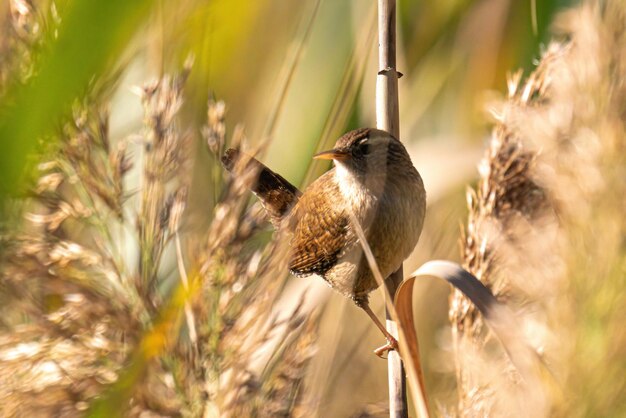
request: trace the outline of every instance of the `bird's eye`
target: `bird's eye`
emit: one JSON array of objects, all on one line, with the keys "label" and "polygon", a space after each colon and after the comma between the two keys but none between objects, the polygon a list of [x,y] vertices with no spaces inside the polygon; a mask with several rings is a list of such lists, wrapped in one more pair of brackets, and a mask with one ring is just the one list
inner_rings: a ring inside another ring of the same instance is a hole
[{"label": "bird's eye", "polygon": [[370,144],[365,143],[360,146],[360,150],[363,155],[365,155],[369,154],[371,150],[370,149]]}]

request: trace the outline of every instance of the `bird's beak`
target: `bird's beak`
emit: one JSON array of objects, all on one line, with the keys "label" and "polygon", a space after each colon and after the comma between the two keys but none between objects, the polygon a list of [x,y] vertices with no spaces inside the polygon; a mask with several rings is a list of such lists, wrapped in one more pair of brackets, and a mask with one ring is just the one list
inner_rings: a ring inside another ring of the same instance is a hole
[{"label": "bird's beak", "polygon": [[318,153],[313,156],[313,159],[338,160],[341,161],[349,159],[351,155],[348,151],[340,149],[333,149],[331,150],[325,151]]}]

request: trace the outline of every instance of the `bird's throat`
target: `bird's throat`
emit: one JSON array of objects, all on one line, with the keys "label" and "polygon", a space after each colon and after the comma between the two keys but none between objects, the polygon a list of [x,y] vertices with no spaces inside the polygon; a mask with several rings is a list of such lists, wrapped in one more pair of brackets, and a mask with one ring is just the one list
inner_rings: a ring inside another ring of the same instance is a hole
[{"label": "bird's throat", "polygon": [[347,206],[361,223],[364,230],[367,230],[373,216],[375,216],[379,202],[384,193],[386,176],[382,175],[368,176],[363,176],[357,175],[350,169],[340,163],[336,165],[335,179],[342,196]]}]

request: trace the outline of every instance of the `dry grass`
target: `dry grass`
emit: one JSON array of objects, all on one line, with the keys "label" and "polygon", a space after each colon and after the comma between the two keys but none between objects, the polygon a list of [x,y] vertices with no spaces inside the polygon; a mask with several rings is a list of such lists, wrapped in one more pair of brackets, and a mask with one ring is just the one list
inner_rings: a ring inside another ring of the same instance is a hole
[{"label": "dry grass", "polygon": [[[87,414],[122,414],[130,416],[234,416],[251,415],[306,416],[306,406],[301,404],[303,373],[315,349],[316,317],[304,318],[296,312],[280,323],[271,310],[285,276],[271,253],[281,254],[275,242],[253,248],[247,244],[266,224],[258,207],[247,208],[249,197],[241,179],[224,179],[218,171],[214,180],[223,191],[215,210],[212,223],[207,231],[193,231],[185,222],[186,195],[190,183],[190,135],[179,128],[178,116],[189,66],[176,76],[165,76],[138,89],[145,111],[143,131],[126,139],[109,138],[107,104],[111,83],[93,89],[82,102],[76,103],[71,120],[60,130],[57,145],[46,151],[47,162],[41,163],[29,197],[13,203],[15,216],[23,215],[23,221],[5,225],[2,243],[2,335],[0,350],[1,416],[81,416]],[[209,150],[218,158],[225,144],[224,103],[210,103],[205,133]],[[266,358],[259,370],[253,368],[258,359]],[[235,141],[245,142],[240,131]],[[281,344],[270,342],[276,336]],[[137,182],[137,189],[127,188]]]},{"label": "dry grass", "polygon": [[456,292],[451,300],[450,318],[452,322],[459,391],[458,413],[462,416],[526,416],[531,407],[534,416],[606,416],[605,406],[618,404],[621,382],[609,373],[604,380],[596,382],[602,389],[588,386],[600,370],[624,370],[624,332],[619,330],[620,303],[625,250],[623,244],[625,225],[623,219],[625,189],[623,179],[625,137],[624,84],[626,73],[626,7],[620,2],[591,2],[560,17],[556,28],[569,40],[549,45],[536,70],[521,84],[521,72],[510,78],[508,98],[493,109],[496,122],[489,148],[480,166],[481,178],[476,191],[468,191],[469,219],[463,242],[465,266],[511,306],[515,306],[528,338],[555,372],[559,389],[554,388],[554,380],[538,372],[533,382],[521,382],[488,334],[473,308]]}]

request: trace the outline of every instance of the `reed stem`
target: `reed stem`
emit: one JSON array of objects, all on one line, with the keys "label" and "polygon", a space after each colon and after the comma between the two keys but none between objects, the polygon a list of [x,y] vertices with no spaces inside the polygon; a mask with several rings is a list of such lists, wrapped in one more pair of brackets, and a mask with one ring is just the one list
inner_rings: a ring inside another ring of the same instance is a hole
[{"label": "reed stem", "polygon": [[[396,0],[378,0],[379,65],[376,89],[376,110],[377,128],[387,131],[399,139],[400,135],[399,128],[398,74],[396,70]],[[388,357],[389,407],[391,418],[406,418],[408,413],[405,370],[400,356],[397,351],[390,351]],[[392,298],[403,279],[402,265],[399,270],[392,274],[385,282],[389,294]],[[388,308],[386,314],[386,327],[391,334],[398,338],[397,324],[392,319]]]}]

